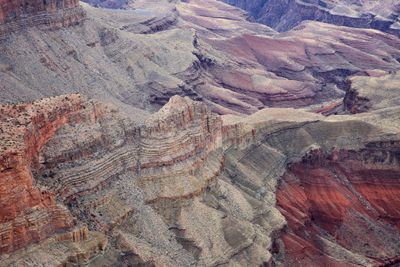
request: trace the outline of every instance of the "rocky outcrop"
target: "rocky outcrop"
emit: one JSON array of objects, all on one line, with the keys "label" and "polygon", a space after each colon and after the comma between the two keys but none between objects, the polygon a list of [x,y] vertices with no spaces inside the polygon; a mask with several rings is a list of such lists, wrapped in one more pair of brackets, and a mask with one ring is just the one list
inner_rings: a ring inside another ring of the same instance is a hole
[{"label": "rocky outcrop", "polygon": [[344,108],[351,113],[359,113],[366,112],[370,110],[376,110],[392,106],[398,105],[400,100],[398,96],[400,73],[394,72],[389,74],[384,72],[378,72],[371,72],[369,77],[354,77],[350,79],[350,85],[344,98]]},{"label": "rocky outcrop", "polygon": [[0,3],[0,38],[5,38],[8,34],[19,31],[28,27],[35,26],[44,26],[48,29],[54,29],[73,25],[79,23],[84,18],[85,14],[83,10],[79,5],[79,0],[61,0],[39,1],[13,0],[3,0]]},{"label": "rocky outcrop", "polygon": [[36,186],[31,173],[39,165],[39,151],[55,133],[69,118],[70,113],[80,108],[80,101],[76,95],[70,98],[59,97],[51,101],[45,100],[36,102],[32,104],[22,104],[14,106],[9,105],[1,106],[1,154],[0,165],[1,177],[0,181],[1,185],[0,215],[1,253],[10,252],[26,246],[31,243],[40,241],[57,232],[67,230],[73,227],[74,223],[68,211],[64,207],[57,205],[54,193]]},{"label": "rocky outcrop", "polygon": [[[9,144],[3,155],[3,169],[1,179],[3,183],[1,225],[6,241],[3,252],[8,265],[18,263],[22,258],[34,264],[75,262],[108,265],[130,262],[163,266],[212,266],[220,264],[243,265],[293,264],[299,261],[298,254],[307,251],[301,263],[383,264],[397,260],[399,234],[397,202],[398,126],[394,120],[397,108],[391,108],[391,114],[379,110],[359,116],[354,115],[325,117],[319,114],[293,109],[265,109],[246,117],[232,115],[218,116],[209,111],[206,104],[177,96],[172,97],[164,107],[144,120],[136,120],[134,113],[123,113],[113,105],[85,99],[76,94],[44,100],[31,104],[7,105],[3,118],[5,144]],[[353,242],[360,234],[379,251]],[[32,250],[51,255],[40,260],[33,255]],[[49,244],[63,243],[49,250]],[[26,111],[27,117],[15,115]],[[26,183],[11,183],[23,179]]]},{"label": "rocky outcrop", "polygon": [[361,28],[371,28],[397,35],[400,35],[398,18],[400,7],[392,1],[384,1],[378,4],[371,1],[367,1],[362,4],[357,4],[352,1],[333,1],[329,0],[321,1],[314,1],[292,0],[287,1],[275,0],[252,0],[248,1],[242,0],[225,0],[224,2],[241,8],[247,11],[257,22],[265,24],[279,31],[287,31],[297,26],[302,22],[308,20],[313,20],[343,26]]},{"label": "rocky outcrop", "polygon": [[283,178],[277,194],[278,207],[288,222],[288,229],[282,238],[284,245],[281,252],[285,254],[284,259],[286,265],[296,264],[307,265],[317,262],[324,262],[324,264],[341,264],[348,263],[352,265],[381,265],[392,264],[398,260],[400,239],[398,222],[400,214],[398,198],[400,188],[399,181],[399,151],[398,142],[378,142],[367,144],[365,148],[358,151],[337,150],[330,154],[325,154],[320,151],[313,151],[306,155],[301,162],[292,164]]},{"label": "rocky outcrop", "polygon": [[89,232],[83,227],[68,233],[72,235],[85,233],[85,239],[70,239],[70,236],[61,235],[46,239],[46,240],[38,244],[31,245],[25,250],[20,250],[12,254],[0,255],[1,266],[17,266],[19,265],[33,267],[42,265],[49,266],[57,266],[86,265],[90,263],[105,251],[108,243],[107,237],[101,233],[95,232]]}]

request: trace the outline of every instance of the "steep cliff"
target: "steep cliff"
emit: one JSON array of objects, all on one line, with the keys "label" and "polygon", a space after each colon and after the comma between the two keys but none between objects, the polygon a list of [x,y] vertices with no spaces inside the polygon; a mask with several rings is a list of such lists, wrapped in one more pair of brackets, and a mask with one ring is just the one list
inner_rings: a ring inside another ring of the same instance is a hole
[{"label": "steep cliff", "polygon": [[79,23],[84,17],[84,12],[79,5],[79,0],[47,0],[43,1],[35,0],[37,1],[17,0],[0,0],[0,38],[4,38],[11,33],[33,26],[44,26],[48,29],[53,29],[68,26]]},{"label": "steep cliff", "polygon": [[287,173],[283,177],[277,195],[278,206],[288,222],[288,229],[282,238],[284,245],[284,262],[288,265],[296,264],[309,265],[319,261],[327,265],[343,264],[346,262],[354,266],[387,265],[399,263],[400,243],[399,226],[400,212],[398,200],[400,187],[399,182],[399,151],[398,142],[393,141],[368,143],[362,150],[338,150],[326,155],[320,151],[312,151],[304,157],[301,161],[290,166]]},{"label": "steep cliff", "polygon": [[[20,251],[11,258],[11,262],[19,260],[24,253],[21,249],[35,243],[46,241],[50,245],[65,240],[65,247],[74,247],[79,248],[81,252],[71,250],[59,257],[63,248],[56,247],[51,251],[45,251],[45,256],[40,260],[44,263],[48,260],[50,265],[59,262],[68,262],[68,257],[77,258],[79,253],[86,254],[79,262],[84,258],[90,259],[99,251],[96,247],[104,246],[106,239],[101,234],[89,233],[86,227],[74,220],[67,208],[56,201],[57,196],[46,188],[39,186],[31,174],[36,172],[40,163],[40,151],[55,134],[57,130],[69,121],[72,115],[82,108],[80,95],[73,95],[41,100],[30,104],[4,105],[0,107],[1,112],[0,123],[1,144],[0,173],[0,189],[1,193],[0,204],[1,209],[0,216],[0,254]],[[5,264],[10,263],[8,258],[3,260]]]}]

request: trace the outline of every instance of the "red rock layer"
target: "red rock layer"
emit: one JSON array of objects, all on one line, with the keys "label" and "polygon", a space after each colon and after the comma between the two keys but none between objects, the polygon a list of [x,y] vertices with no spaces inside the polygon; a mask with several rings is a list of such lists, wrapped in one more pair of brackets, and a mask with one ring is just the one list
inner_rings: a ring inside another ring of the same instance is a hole
[{"label": "red rock layer", "polygon": [[79,5],[79,0],[47,0],[43,1],[39,0],[32,1],[24,0],[0,0],[0,39],[5,38],[11,33],[26,29],[32,26],[43,26],[47,29],[56,29],[69,26],[74,25],[82,21],[85,16],[85,12]]},{"label": "red rock layer", "polygon": [[[356,254],[373,264],[383,264],[392,263],[400,254],[400,171],[398,167],[400,160],[400,143],[392,142],[371,144],[361,151],[337,151],[325,156],[321,151],[315,151],[304,157],[303,161],[291,165],[288,172],[284,176],[277,193],[277,203],[280,210],[288,222],[288,230],[282,237],[285,247],[287,262],[298,266],[348,266],[363,264],[345,255],[345,250]],[[323,242],[327,239],[333,242],[335,247],[342,249],[334,251]]]},{"label": "red rock layer", "polygon": [[38,164],[38,153],[43,146],[55,133],[57,129],[67,122],[71,113],[76,110],[80,109],[80,103],[79,96],[75,95],[68,97],[59,97],[48,100],[39,101],[32,104],[11,105],[1,106],[0,123],[1,146],[0,169],[0,253],[7,253],[26,246],[31,243],[39,241],[57,232],[68,229],[74,226],[73,220],[66,208],[57,205],[54,194],[36,187],[32,176],[32,172]]},{"label": "red rock layer", "polygon": [[32,1],[26,0],[0,0],[0,23],[3,23],[15,20],[24,16],[29,15],[34,15],[38,14],[42,12],[55,13],[57,10],[64,9],[74,8],[79,6],[79,0],[49,0],[45,1],[41,0],[36,0]]}]

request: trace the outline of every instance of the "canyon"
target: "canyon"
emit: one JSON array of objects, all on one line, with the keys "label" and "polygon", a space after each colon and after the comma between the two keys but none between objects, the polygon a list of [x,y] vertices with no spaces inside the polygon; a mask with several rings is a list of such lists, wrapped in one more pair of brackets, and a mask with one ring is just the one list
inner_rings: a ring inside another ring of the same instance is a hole
[{"label": "canyon", "polygon": [[241,8],[248,11],[253,20],[267,25],[279,31],[287,31],[297,26],[302,22],[307,20],[324,22],[336,25],[360,28],[370,28],[400,36],[400,21],[399,19],[400,7],[398,1],[388,0],[377,1],[369,0],[362,0],[358,1],[346,0],[321,0],[317,1],[311,0],[291,0],[287,1],[273,0],[223,0],[227,3]]},{"label": "canyon", "polygon": [[331,21],[305,21],[293,28],[270,27],[247,20],[248,14],[237,8],[215,0],[161,1],[87,1],[94,6],[74,1],[3,1],[0,7],[0,266],[396,266],[400,261],[400,75],[400,39],[388,28],[373,30],[370,25],[335,26]]}]

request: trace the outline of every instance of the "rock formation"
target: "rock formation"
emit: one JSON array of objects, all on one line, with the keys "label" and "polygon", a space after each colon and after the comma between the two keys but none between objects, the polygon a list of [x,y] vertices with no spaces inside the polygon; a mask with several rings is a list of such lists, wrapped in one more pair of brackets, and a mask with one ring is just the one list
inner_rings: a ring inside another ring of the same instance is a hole
[{"label": "rock formation", "polygon": [[295,264],[310,265],[316,262],[323,262],[328,265],[341,264],[347,263],[355,266],[382,265],[390,265],[399,261],[399,247],[400,247],[398,198],[400,187],[398,182],[399,172],[398,143],[394,141],[372,142],[360,150],[337,150],[328,155],[317,151],[312,151],[304,157],[302,161],[291,165],[283,178],[277,196],[278,205],[288,221],[289,231],[283,235],[282,239],[285,246],[285,263],[289,265]]},{"label": "rock formation", "polygon": [[[1,175],[0,184],[1,192],[0,205],[1,209],[0,218],[0,232],[1,240],[0,253],[9,253],[49,238],[66,241],[79,242],[85,242],[89,234],[86,228],[75,221],[66,207],[57,203],[55,193],[37,185],[32,175],[37,169],[40,163],[39,152],[54,135],[56,131],[70,119],[70,115],[81,108],[79,96],[73,95],[41,100],[31,104],[5,105],[1,106],[1,148],[0,171]],[[92,245],[87,248],[91,250],[98,245],[92,240]],[[55,256],[61,252],[53,249]],[[48,257],[42,259],[43,264]],[[63,256],[68,257],[68,252]],[[71,253],[71,258],[75,254]],[[52,253],[49,253],[51,259]]]},{"label": "rock formation", "polygon": [[18,31],[27,27],[36,26],[46,26],[47,29],[51,28],[52,29],[75,24],[80,22],[84,16],[84,12],[79,5],[79,0],[47,0],[41,1],[37,0],[33,1],[23,0],[2,0],[0,3],[0,38],[4,38],[11,33]]},{"label": "rock formation", "polygon": [[[175,96],[159,111],[142,121],[135,120],[134,114],[122,112],[112,105],[86,99],[77,94],[38,101],[32,104],[9,105],[2,107],[8,111],[2,118],[5,151],[3,155],[2,188],[2,229],[3,251],[6,264],[15,264],[21,259],[34,265],[43,264],[43,259],[53,262],[73,262],[75,253],[70,244],[77,243],[85,250],[94,245],[100,249],[93,250],[78,262],[92,261],[96,264],[113,264],[131,262],[170,266],[233,264],[309,264],[314,263],[367,265],[397,262],[400,235],[398,227],[397,191],[399,126],[395,121],[398,107],[378,109],[364,114],[326,117],[305,111],[290,109],[265,109],[247,117],[228,115],[220,117],[210,112],[205,104]],[[54,251],[48,252],[54,256],[39,259],[32,254],[17,249],[28,246],[44,252],[48,244],[67,239],[62,257]],[[362,243],[352,241],[361,235],[366,238]],[[26,180],[13,186],[8,177],[14,181]],[[15,115],[25,110],[27,117]],[[364,245],[372,244],[378,251]]]},{"label": "rock formation", "polygon": [[183,2],[155,1],[134,1],[127,10],[114,10],[94,8],[82,3],[88,17],[81,25],[52,31],[29,28],[23,33],[11,35],[0,44],[2,55],[0,62],[1,92],[0,101],[30,101],[37,98],[79,91],[92,98],[109,101],[130,110],[134,110],[143,117],[158,110],[174,95],[187,96],[195,100],[203,100],[216,112],[222,114],[251,114],[265,107],[302,107],[312,105],[340,104],[348,85],[347,80],[352,75],[368,75],[372,70],[387,72],[399,70],[400,40],[394,36],[375,31],[342,27],[315,22],[308,22],[288,33],[278,33],[268,27],[246,21],[243,11],[218,1],[211,0],[203,1],[192,0]]},{"label": "rock formation", "polygon": [[293,0],[286,1],[278,0],[224,0],[224,2],[234,5],[248,11],[255,21],[265,24],[279,31],[287,31],[299,25],[302,21],[313,20],[337,25],[360,28],[369,28],[376,29],[400,36],[400,22],[399,20],[400,6],[396,1],[389,0],[377,1],[370,0],[362,1],[356,1],[342,0],[338,1],[332,0],[315,1]]},{"label": "rock formation", "polygon": [[[280,266],[369,266],[398,264],[400,257],[400,169],[399,78],[400,38],[374,30],[349,28],[317,22],[306,22],[286,33],[279,33],[266,26],[246,21],[246,14],[239,9],[215,0],[164,1],[138,0],[126,4],[126,10],[107,10],[73,2],[56,5],[52,2],[38,2],[36,8],[19,9],[13,19],[11,1],[1,6],[3,26],[22,25],[23,31],[8,31],[0,42],[0,129],[0,266]],[[39,17],[62,18],[83,9],[87,19],[72,27],[42,27]],[[41,26],[25,27],[25,20],[40,21]]]}]

